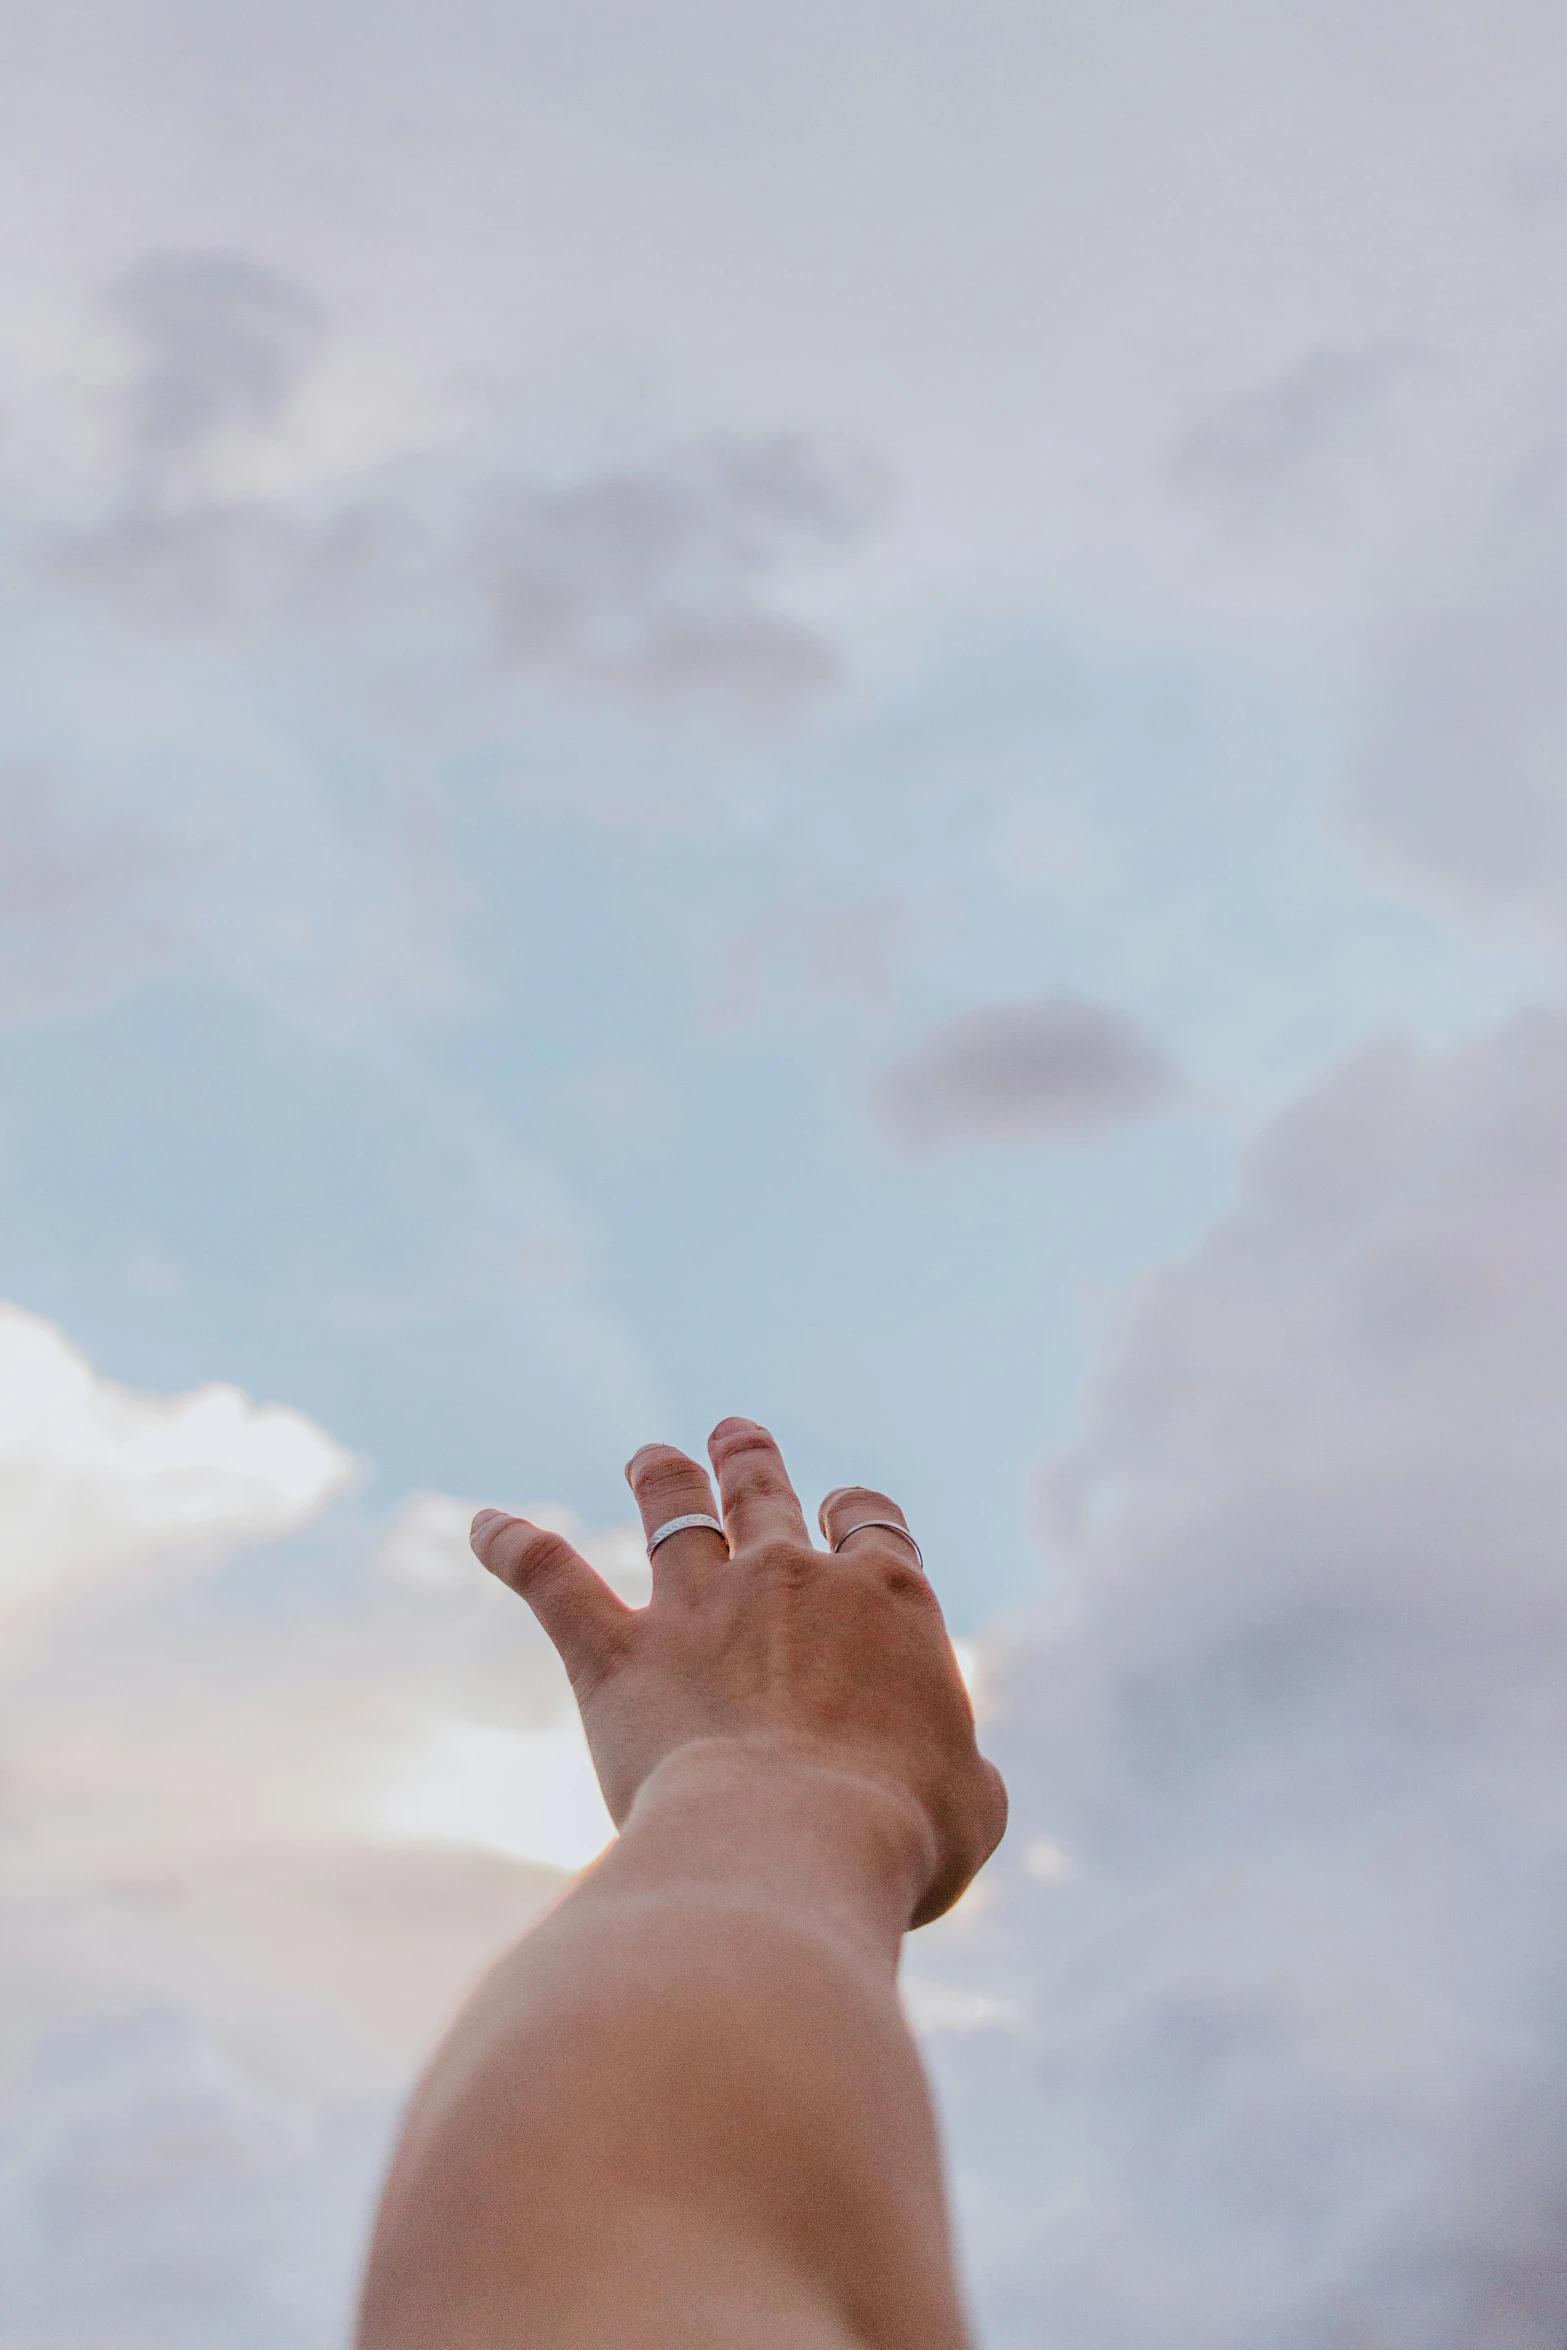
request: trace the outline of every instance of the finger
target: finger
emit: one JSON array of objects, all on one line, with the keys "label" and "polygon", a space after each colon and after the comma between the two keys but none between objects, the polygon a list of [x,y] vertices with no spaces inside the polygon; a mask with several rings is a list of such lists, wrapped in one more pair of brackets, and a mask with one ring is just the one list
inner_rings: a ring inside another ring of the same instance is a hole
[{"label": "finger", "polygon": [[785,1541],[811,1547],[801,1508],[776,1443],[766,1428],[744,1418],[729,1418],[719,1423],[709,1439],[709,1453],[717,1476],[731,1545],[735,1551],[769,1541]]},{"label": "finger", "polygon": [[[649,1540],[670,1520],[691,1515],[717,1516],[717,1508],[707,1473],[699,1464],[670,1445],[652,1444],[640,1448],[627,1465],[626,1475],[639,1508],[645,1535]],[[701,1527],[685,1529],[661,1542],[651,1556],[655,1590],[704,1581],[730,1552],[723,1534]]]},{"label": "finger", "polygon": [[579,1698],[601,1680],[627,1650],[637,1618],[563,1536],[497,1510],[482,1510],[474,1518],[470,1538],[473,1551],[487,1569],[526,1600],[559,1653]]},{"label": "finger", "polygon": [[[851,1556],[880,1542],[891,1556],[895,1553],[913,1564],[919,1563],[912,1536],[906,1542],[892,1528],[906,1528],[907,1522],[901,1507],[886,1494],[859,1485],[835,1489],[825,1497],[819,1512],[819,1522],[830,1549],[841,1550],[841,1555]],[[891,1526],[866,1522],[891,1521]]]}]

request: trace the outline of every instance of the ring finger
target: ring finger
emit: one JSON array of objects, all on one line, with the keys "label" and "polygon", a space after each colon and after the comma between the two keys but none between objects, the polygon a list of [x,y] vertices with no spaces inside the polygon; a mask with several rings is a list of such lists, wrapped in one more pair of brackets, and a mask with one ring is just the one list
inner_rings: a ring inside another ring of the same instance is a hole
[{"label": "ring finger", "polygon": [[849,1558],[879,1543],[887,1551],[923,1568],[922,1556],[900,1506],[884,1493],[860,1486],[840,1487],[827,1495],[820,1507],[819,1522],[830,1549]]}]

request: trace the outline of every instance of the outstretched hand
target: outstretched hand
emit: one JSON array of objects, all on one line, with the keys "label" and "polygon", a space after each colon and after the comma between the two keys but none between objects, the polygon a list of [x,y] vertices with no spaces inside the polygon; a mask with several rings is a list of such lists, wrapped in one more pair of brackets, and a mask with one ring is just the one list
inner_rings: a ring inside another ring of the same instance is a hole
[{"label": "outstretched hand", "polygon": [[[932,1920],[955,1901],[1002,1837],[1007,1803],[999,1773],[977,1753],[972,1709],[935,1598],[910,1542],[886,1527],[847,1532],[869,1518],[905,1522],[896,1502],[865,1488],[840,1488],[823,1501],[819,1520],[830,1549],[814,1548],[776,1443],[756,1422],[725,1419],[708,1442],[726,1533],[692,1527],[664,1539],[653,1554],[653,1595],[647,1608],[630,1609],[561,1535],[492,1509],[474,1520],[472,1544],[483,1565],[527,1600],[567,1667],[605,1800],[618,1827],[628,1818],[640,1788],[669,1756],[696,1743],[719,1742],[825,1765],[874,1783],[902,1806],[919,1850],[912,1924]],[[626,1469],[648,1536],[678,1516],[718,1515],[707,1471],[673,1447],[645,1446]]]}]

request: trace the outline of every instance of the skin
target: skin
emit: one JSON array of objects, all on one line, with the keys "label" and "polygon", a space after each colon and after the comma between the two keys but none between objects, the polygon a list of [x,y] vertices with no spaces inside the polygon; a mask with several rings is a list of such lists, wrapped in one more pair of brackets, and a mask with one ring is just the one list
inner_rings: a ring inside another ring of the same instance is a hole
[{"label": "skin", "polygon": [[[363,2293],[358,2350],[969,2350],[953,2272],[937,2140],[924,2076],[895,1992],[901,1936],[954,1902],[1001,1838],[1007,1806],[999,1775],[976,1751],[973,1716],[933,1592],[898,1533],[866,1529],[834,1554],[814,1547],[776,1445],[755,1422],[728,1419],[708,1444],[728,1537],[693,1529],[659,1545],[649,1607],[629,1610],[561,1536],[489,1510],[474,1520],[473,1545],[482,1563],[529,1602],[567,1665],[618,1841],[492,1971],[459,2018],[414,2097],[386,2185]],[[683,1453],[654,1444],[627,1467],[646,1531],[689,1512],[718,1513],[706,1471]],[[903,1518],[884,1494],[845,1487],[824,1501],[819,1520],[829,1545],[862,1518]]]}]

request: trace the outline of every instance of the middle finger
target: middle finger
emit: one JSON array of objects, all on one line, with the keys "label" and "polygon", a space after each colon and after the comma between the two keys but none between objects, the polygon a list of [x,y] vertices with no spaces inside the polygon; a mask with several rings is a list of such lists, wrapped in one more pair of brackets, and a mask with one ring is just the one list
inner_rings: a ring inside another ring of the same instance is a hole
[{"label": "middle finger", "polygon": [[736,1552],[771,1540],[812,1548],[802,1512],[777,1445],[765,1427],[744,1418],[730,1418],[718,1423],[709,1440],[709,1454],[717,1475],[731,1546]]}]

